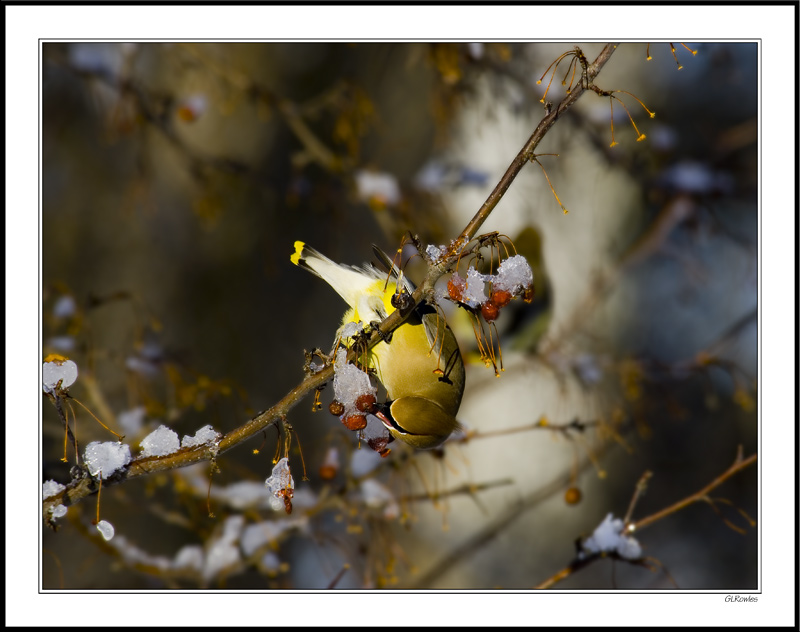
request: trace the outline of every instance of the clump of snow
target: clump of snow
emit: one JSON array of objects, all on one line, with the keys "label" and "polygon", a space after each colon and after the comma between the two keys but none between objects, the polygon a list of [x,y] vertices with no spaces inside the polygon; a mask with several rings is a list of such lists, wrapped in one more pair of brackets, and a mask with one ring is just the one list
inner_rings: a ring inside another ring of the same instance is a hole
[{"label": "clump of snow", "polygon": [[324,459],[321,467],[327,467],[331,468],[336,471],[338,471],[340,464],[340,458],[339,451],[336,447],[332,446],[327,449]]},{"label": "clump of snow", "polygon": [[241,511],[247,509],[265,509],[271,507],[272,494],[266,489],[264,484],[254,481],[240,481],[223,487],[214,485],[211,488],[211,497],[217,501],[226,503],[233,509]]},{"label": "clump of snow", "polygon": [[47,339],[46,347],[58,351],[66,353],[73,351],[77,345],[75,338],[68,335],[62,335],[58,336],[53,336]]},{"label": "clump of snow", "polygon": [[393,206],[400,202],[401,198],[400,188],[396,178],[388,173],[362,170],[355,173],[355,179],[357,191],[360,198],[368,202],[377,203],[388,206]]},{"label": "clump of snow", "polygon": [[533,282],[533,273],[531,268],[526,259],[521,255],[515,255],[504,260],[499,267],[496,275],[493,281],[493,289],[509,291],[513,296],[517,294],[522,290],[530,286]]},{"label": "clump of snow", "polygon": [[137,49],[137,44],[132,43],[78,42],[69,45],[68,52],[69,62],[76,68],[83,71],[114,75],[119,74],[126,59],[135,53]]},{"label": "clump of snow", "polygon": [[662,123],[652,125],[648,138],[651,140],[651,144],[656,151],[667,152],[673,150],[677,144],[680,137],[674,128]]},{"label": "clump of snow", "polygon": [[197,93],[188,96],[184,98],[179,102],[177,112],[178,116],[182,121],[189,122],[194,122],[204,114],[208,108],[208,99],[205,94]]},{"label": "clump of snow", "polygon": [[427,246],[426,250],[426,254],[431,261],[435,262],[439,261],[442,257],[446,249],[445,245],[436,246],[431,244]]},{"label": "clump of snow", "polygon": [[249,557],[265,545],[277,542],[284,534],[296,529],[306,529],[308,522],[308,517],[302,517],[294,519],[288,518],[282,520],[264,521],[252,524],[244,528],[240,540],[240,544],[245,556]]},{"label": "clump of snow", "polygon": [[[436,160],[432,160],[425,164],[416,175],[414,179],[414,183],[417,188],[424,191],[433,192],[438,192],[447,184],[448,168],[443,162]],[[427,248],[435,248],[433,245]],[[432,253],[428,252],[429,256]]]},{"label": "clump of snow", "polygon": [[102,520],[97,523],[96,527],[106,541],[110,540],[114,537],[115,533],[115,529],[111,523],[105,520]]},{"label": "clump of snow", "polygon": [[434,289],[434,297],[437,304],[442,304],[444,300],[450,299],[449,293],[446,287],[442,287],[441,285],[437,285]]},{"label": "clump of snow", "polygon": [[292,504],[295,509],[309,509],[315,507],[318,501],[318,498],[314,491],[308,486],[304,486],[294,490],[293,493]]},{"label": "clump of snow", "polygon": [[157,365],[150,361],[137,356],[130,356],[125,360],[125,365],[128,370],[134,373],[144,376],[153,376],[157,374],[159,370]]},{"label": "clump of snow", "polygon": [[661,185],[691,194],[730,193],[734,185],[732,176],[725,172],[714,170],[710,164],[690,160],[680,162],[664,170],[658,178]]},{"label": "clump of snow", "polygon": [[75,382],[78,376],[78,368],[76,363],[70,360],[64,359],[58,359],[43,363],[42,372],[42,384],[44,392],[49,393],[54,393],[60,382],[60,389],[65,390]]},{"label": "clump of snow", "polygon": [[[472,266],[468,269],[466,279],[462,278],[457,271],[453,272],[447,286],[447,298],[465,305],[474,310],[481,306],[485,309],[492,306],[498,309],[504,306],[511,297],[522,294],[533,287],[533,272],[526,259],[520,255],[514,255],[501,262],[496,274],[482,274]],[[489,282],[492,286],[492,297],[487,296],[485,286]],[[512,296],[500,300],[498,292],[506,292]],[[485,311],[484,318],[490,320]],[[444,296],[443,292],[436,296]]]},{"label": "clump of snow", "polygon": [[377,395],[377,388],[370,383],[369,376],[354,365],[346,362],[347,353],[345,349],[339,349],[337,353],[334,368],[334,398],[345,406],[344,418],[358,412],[355,403],[360,396],[366,394]]},{"label": "clump of snow", "polygon": [[142,456],[146,457],[155,456],[164,456],[172,453],[176,451],[180,448],[180,441],[177,434],[166,426],[162,425],[141,441],[140,445],[142,449]]},{"label": "clump of snow", "polygon": [[54,507],[53,507],[51,511],[51,515],[52,519],[57,519],[63,517],[67,512],[67,508],[64,504],[60,504]]},{"label": "clump of snow", "polygon": [[367,474],[376,468],[382,461],[381,457],[375,452],[371,450],[360,449],[353,451],[350,462],[350,470],[353,477],[359,478]]},{"label": "clump of snow", "polygon": [[277,511],[284,508],[284,498],[288,496],[290,499],[293,495],[294,483],[288,463],[288,458],[284,457],[276,463],[269,478],[264,482],[272,497],[270,501],[273,509]]},{"label": "clump of snow", "polygon": [[371,449],[378,453],[382,453],[382,457],[389,453],[384,452],[391,440],[391,436],[383,421],[374,415],[370,414],[367,417],[367,425],[363,430],[361,435]]},{"label": "clump of snow", "polygon": [[207,580],[214,578],[222,571],[236,564],[242,559],[239,548],[236,544],[242,532],[245,520],[243,515],[235,515],[227,518],[223,525],[221,534],[212,542],[207,551],[203,573],[203,577]]},{"label": "clump of snow", "polygon": [[102,442],[96,441],[88,444],[85,449],[84,456],[84,461],[92,476],[99,476],[103,479],[107,479],[118,470],[126,466],[131,460],[130,447],[126,444],[115,442]]},{"label": "clump of snow", "polygon": [[77,308],[76,303],[73,297],[69,295],[62,295],[56,302],[53,307],[52,311],[54,318],[68,318],[74,315]]},{"label": "clump of snow", "polygon": [[195,433],[195,435],[191,437],[187,435],[181,441],[181,446],[182,448],[199,446],[200,445],[216,442],[221,436],[220,432],[215,431],[211,425],[206,425]]},{"label": "clump of snow", "polygon": [[152,377],[160,374],[164,359],[164,351],[156,342],[146,342],[138,350],[137,355],[133,355],[126,358],[125,365],[128,370],[146,377]]},{"label": "clump of snow", "polygon": [[202,547],[198,545],[184,545],[177,553],[172,563],[173,568],[177,570],[190,570],[198,572],[202,570],[204,563],[204,552]]},{"label": "clump of snow", "polygon": [[641,546],[635,538],[621,534],[624,527],[622,519],[615,519],[610,512],[592,534],[582,542],[581,547],[584,553],[616,552],[620,557],[627,559],[639,559],[642,554]]},{"label": "clump of snow", "polygon": [[140,406],[120,412],[117,417],[117,421],[127,436],[135,437],[140,433],[144,426],[146,411],[145,407]]},{"label": "clump of snow", "polygon": [[383,508],[383,514],[386,519],[394,519],[398,517],[400,513],[400,509],[398,504],[390,490],[385,486],[379,482],[373,479],[366,479],[361,482],[360,487],[361,497],[366,506],[374,508]]},{"label": "clump of snow", "polygon": [[593,355],[587,353],[583,353],[576,356],[573,360],[572,365],[579,378],[585,385],[590,386],[599,383],[603,376],[603,371],[598,362],[598,359]]},{"label": "clump of snow", "polygon": [[42,484],[42,499],[44,500],[48,498],[57,494],[66,489],[65,486],[53,480],[49,480]]},{"label": "clump of snow", "polygon": [[283,569],[283,565],[280,560],[277,554],[271,551],[267,551],[262,557],[259,563],[260,570],[270,576],[275,576]]},{"label": "clump of snow", "polygon": [[485,292],[485,282],[493,280],[487,275],[483,275],[474,268],[470,267],[467,273],[466,284],[463,290],[461,302],[462,302],[473,308],[483,304],[487,299]]},{"label": "clump of snow", "polygon": [[433,159],[425,164],[417,173],[414,178],[414,184],[416,188],[427,192],[436,193],[448,189],[453,189],[463,186],[485,187],[488,181],[489,176],[487,172],[450,161],[444,162],[438,159]]},{"label": "clump of snow", "polygon": [[142,565],[155,567],[163,571],[169,570],[172,565],[172,561],[164,556],[155,556],[139,548],[127,539],[123,534],[115,537],[112,544],[129,566]]},{"label": "clump of snow", "polygon": [[342,326],[340,333],[340,337],[343,339],[351,338],[361,332],[364,328],[364,324],[360,321],[351,321]]},{"label": "clump of snow", "polygon": [[467,44],[467,46],[469,55],[473,58],[477,60],[482,59],[484,52],[484,44],[480,42],[471,42]]}]

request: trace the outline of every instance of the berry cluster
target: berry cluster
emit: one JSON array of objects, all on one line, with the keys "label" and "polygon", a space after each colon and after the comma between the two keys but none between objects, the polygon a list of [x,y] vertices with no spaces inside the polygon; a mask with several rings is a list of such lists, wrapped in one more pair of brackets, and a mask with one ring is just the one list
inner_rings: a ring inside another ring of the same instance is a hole
[{"label": "berry cluster", "polygon": [[[466,280],[456,272],[452,274],[447,286],[449,298],[474,312],[480,309],[481,314],[486,322],[494,322],[498,317],[501,309],[510,303],[513,298],[521,295],[526,302],[532,302],[534,295],[533,273],[525,258],[520,255],[516,255],[503,261],[498,269],[497,274],[482,274],[472,267],[468,270]],[[485,283],[491,283],[491,293],[486,296]]]}]

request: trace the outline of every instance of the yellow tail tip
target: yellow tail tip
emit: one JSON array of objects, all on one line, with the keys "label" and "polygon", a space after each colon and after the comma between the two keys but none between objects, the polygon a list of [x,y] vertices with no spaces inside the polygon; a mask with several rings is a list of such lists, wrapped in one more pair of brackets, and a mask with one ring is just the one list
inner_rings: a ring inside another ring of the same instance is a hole
[{"label": "yellow tail tip", "polygon": [[290,257],[291,262],[296,265],[299,265],[303,250],[305,247],[305,243],[301,241],[294,241],[295,252]]}]

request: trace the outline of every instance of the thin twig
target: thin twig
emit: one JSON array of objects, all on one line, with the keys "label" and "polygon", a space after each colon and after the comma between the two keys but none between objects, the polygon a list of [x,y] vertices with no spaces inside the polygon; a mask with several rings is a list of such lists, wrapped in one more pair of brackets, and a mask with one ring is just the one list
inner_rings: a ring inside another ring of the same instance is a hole
[{"label": "thin twig", "polygon": [[628,510],[623,521],[624,524],[628,524],[639,499],[646,489],[649,479],[653,476],[652,472],[648,470],[643,474],[637,483],[634,493],[629,504]]},{"label": "thin twig", "polygon": [[[426,574],[418,578],[410,588],[414,589],[423,588],[428,588],[455,566],[468,561],[473,556],[484,550],[485,545],[499,535],[527,512],[563,490],[573,482],[573,474],[559,474],[548,483],[538,487],[518,502],[512,504],[498,513],[491,522],[457,546],[441,559],[435,560],[430,569]],[[593,463],[589,458],[585,458],[575,469],[581,471],[589,467]],[[599,448],[598,452],[602,454],[608,450],[608,443]]]},{"label": "thin twig", "polygon": [[603,49],[592,64],[588,65],[586,71],[586,84],[582,81],[579,86],[575,87],[558,105],[544,117],[482,206],[463,231],[455,243],[461,245],[465,245],[476,235],[478,230],[502,198],[518,174],[534,155],[535,149],[556,121],[585,91],[609,59],[618,45],[610,42]]},{"label": "thin twig", "polygon": [[541,419],[533,423],[515,427],[482,432],[474,431],[468,433],[456,441],[463,443],[473,440],[519,433],[534,430],[546,430],[559,432],[570,438],[570,432],[585,432],[587,428],[593,427],[599,425],[599,421],[589,421],[583,422],[577,419],[563,424],[552,424]]},{"label": "thin twig", "polygon": [[[630,505],[621,534],[623,536],[631,534],[696,502],[703,501],[713,503],[707,494],[737,473],[757,461],[757,453],[746,458],[742,458],[742,449],[740,445],[734,463],[724,472],[699,491],[679,501],[636,522],[627,522],[644,487],[652,474],[648,471],[640,478]],[[645,558],[634,560],[623,558],[615,553],[601,552],[588,556],[575,559],[570,564],[536,586],[535,589],[544,589],[552,586],[599,559],[603,559],[608,557],[631,564],[648,567],[645,561],[655,561],[663,568],[662,564],[652,558]],[[745,514],[752,525],[753,521]],[[668,578],[674,583],[671,577],[667,574]]]},{"label": "thin twig", "polygon": [[446,491],[436,492],[427,492],[419,494],[407,495],[400,498],[401,501],[436,501],[442,498],[460,495],[473,495],[478,492],[502,486],[514,484],[514,480],[509,478],[476,484],[472,483],[466,483]]},{"label": "thin twig", "polygon": [[708,493],[723,483],[735,474],[756,462],[757,458],[757,454],[753,454],[746,458],[742,458],[742,450],[740,445],[735,462],[724,472],[707,485],[697,492],[677,502],[638,521],[627,524],[624,530],[624,534],[630,534],[654,523],[661,519],[678,511],[695,502],[706,501]]},{"label": "thin twig", "polygon": [[659,560],[651,557],[647,557],[633,560],[624,558],[616,553],[610,552],[599,552],[583,558],[577,559],[572,562],[566,567],[534,587],[535,590],[542,590],[547,589],[600,559],[604,559],[608,558],[635,566],[640,566],[652,571],[653,569],[651,565],[655,564],[663,570],[670,581],[674,584],[674,580],[668,574]]}]

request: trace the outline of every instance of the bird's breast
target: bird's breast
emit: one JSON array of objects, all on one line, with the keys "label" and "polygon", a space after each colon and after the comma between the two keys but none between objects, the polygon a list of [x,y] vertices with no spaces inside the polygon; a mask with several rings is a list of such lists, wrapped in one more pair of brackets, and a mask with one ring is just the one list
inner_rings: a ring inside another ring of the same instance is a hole
[{"label": "bird's breast", "polygon": [[439,329],[439,336],[444,343],[431,346],[422,323],[419,319],[404,324],[394,331],[390,342],[381,342],[373,348],[373,364],[390,400],[394,400],[406,397],[425,397],[435,402],[453,416],[457,415],[464,389],[464,368],[457,342],[451,330],[443,324]]}]

